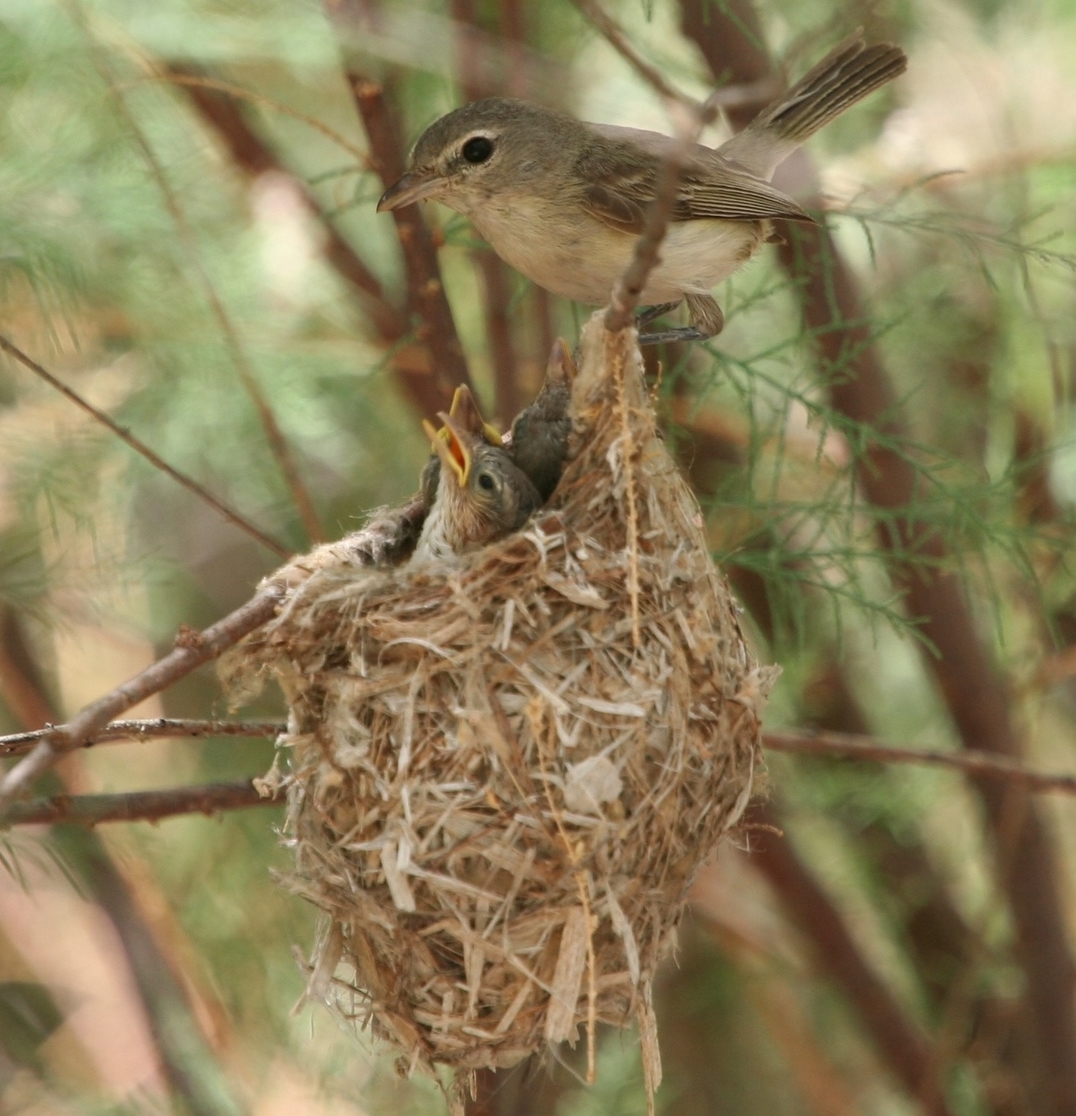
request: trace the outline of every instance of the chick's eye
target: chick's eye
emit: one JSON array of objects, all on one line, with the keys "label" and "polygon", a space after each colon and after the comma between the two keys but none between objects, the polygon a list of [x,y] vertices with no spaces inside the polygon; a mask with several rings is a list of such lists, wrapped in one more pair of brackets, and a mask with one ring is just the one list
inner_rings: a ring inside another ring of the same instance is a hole
[{"label": "chick's eye", "polygon": [[492,140],[485,136],[479,135],[468,139],[464,144],[461,150],[464,160],[472,164],[481,164],[488,160],[492,155],[494,148]]},{"label": "chick's eye", "polygon": [[477,478],[477,483],[480,488],[487,491],[492,491],[495,486],[495,481],[491,474],[482,471]]}]

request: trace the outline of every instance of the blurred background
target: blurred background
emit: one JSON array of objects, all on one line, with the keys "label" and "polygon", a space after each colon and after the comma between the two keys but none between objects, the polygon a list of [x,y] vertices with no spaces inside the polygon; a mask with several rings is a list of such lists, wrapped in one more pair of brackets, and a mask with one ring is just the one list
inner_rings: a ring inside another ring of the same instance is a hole
[{"label": "blurred background", "polygon": [[[464,100],[495,93],[531,98],[593,120],[670,130],[667,106],[633,61],[613,47],[589,3],[509,0],[0,0],[0,333],[231,508],[250,529],[227,520],[16,361],[0,355],[0,734],[60,722],[170,649],[178,626],[205,627],[240,605],[286,556],[359,527],[365,510],[409,497],[429,448],[420,429],[467,376],[502,425],[533,396],[554,337],[576,338],[585,310],[553,300],[499,263],[462,219],[433,205],[403,212],[404,231],[373,207],[424,126]],[[759,0],[604,0],[634,54],[684,94],[701,98],[717,83],[742,86],[756,98],[706,135],[715,144],[855,27],[906,47],[909,73],[821,132],[779,181],[825,216],[822,231],[793,230],[717,292],[729,324],[713,342],[647,353],[668,436],[704,505],[714,554],[734,584],[757,655],[785,668],[766,717],[772,733],[855,732],[909,747],[1020,757],[1037,770],[1076,771],[1076,583],[1072,566],[1076,452],[1073,400],[1076,238],[1076,4],[1071,0]],[[657,1002],[665,1075],[659,1111],[724,1116],[1055,1116],[1076,1113],[1075,804],[951,771],[786,754],[771,750],[768,797],[699,879]],[[272,806],[119,825],[14,827],[0,834],[0,1111],[24,1113],[423,1114],[447,1111],[436,1083],[398,1080],[390,1061],[313,1004],[296,1013],[316,912],[272,882],[289,859]],[[272,741],[209,737],[105,745],[67,758],[36,793],[117,793],[251,778],[272,764]],[[632,1032],[603,1034],[596,1086],[587,1088],[578,1051],[481,1081],[475,1112],[583,1116],[646,1111],[637,1046]],[[212,668],[202,668],[131,715],[207,718],[230,715]],[[283,704],[269,693],[243,715],[278,717]]]}]

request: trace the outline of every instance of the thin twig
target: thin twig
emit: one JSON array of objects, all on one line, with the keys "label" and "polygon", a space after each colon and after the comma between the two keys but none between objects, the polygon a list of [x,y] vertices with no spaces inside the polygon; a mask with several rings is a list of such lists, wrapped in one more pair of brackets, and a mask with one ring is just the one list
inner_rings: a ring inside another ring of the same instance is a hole
[{"label": "thin twig", "polygon": [[957,753],[905,749],[881,743],[869,736],[829,732],[804,732],[794,733],[768,732],[763,734],[763,746],[769,750],[799,755],[840,756],[858,760],[944,767],[961,772],[969,777],[1002,780],[1039,793],[1059,793],[1076,796],[1076,775],[1037,772],[1010,758],[969,752]]},{"label": "thin twig", "polygon": [[63,795],[16,803],[9,808],[4,820],[9,825],[48,824],[66,823],[92,826],[102,822],[143,820],[154,821],[173,816],[197,813],[209,815],[225,811],[265,805],[277,805],[281,800],[280,793],[262,796],[252,780],[174,788],[162,790],[71,796]]},{"label": "thin twig", "polygon": [[[82,746],[88,748],[101,744],[167,738],[194,738],[216,737],[273,738],[286,731],[286,724],[281,721],[229,721],[169,718],[118,720],[110,722],[91,738],[87,739]],[[0,736],[0,758],[12,757],[25,754],[40,740],[55,730],[52,725],[35,730]]]},{"label": "thin twig", "polygon": [[[858,761],[944,767],[974,778],[999,779],[1019,785],[1032,792],[1076,795],[1076,774],[1037,772],[1014,760],[986,755],[909,749],[883,743],[870,735],[802,730],[798,732],[768,732],[763,734],[763,746],[772,751],[796,755],[843,757]],[[82,747],[136,740],[219,737],[275,738],[288,730],[284,721],[239,721],[162,718],[111,721],[83,743]],[[53,726],[0,737],[0,758],[24,755],[36,743],[57,730]]]},{"label": "thin twig", "polygon": [[0,784],[0,822],[9,805],[29,788],[30,784],[51,767],[65,754],[80,747],[93,738],[116,716],[148,697],[161,691],[202,664],[213,659],[274,616],[282,596],[279,591],[265,590],[204,632],[183,631],[174,650],[123,684],[84,708],[68,723],[53,728],[35,744],[32,750],[7,772]]},{"label": "thin twig", "polygon": [[642,58],[618,23],[594,0],[573,0],[573,4],[580,12],[635,71],[646,82],[661,96],[679,104],[694,112],[698,112],[699,104],[669,83],[658,69]]},{"label": "thin twig", "polygon": [[[672,86],[658,69],[642,58],[618,23],[594,0],[571,0],[579,11],[636,72],[639,76],[661,96],[698,114],[703,107],[698,101]],[[776,83],[770,76],[758,81],[723,86],[712,94],[706,103],[717,109],[737,109],[743,106],[755,106],[768,100],[776,92]]]},{"label": "thin twig", "polygon": [[104,426],[157,469],[171,478],[217,511],[229,522],[281,557],[287,558],[292,552],[263,532],[188,476],[167,463],[143,442],[27,355],[5,336],[0,335],[0,348]]},{"label": "thin twig", "polygon": [[607,331],[618,332],[629,325],[649,274],[658,261],[658,254],[676,201],[679,184],[688,156],[702,130],[717,111],[712,97],[700,108],[690,108],[691,121],[677,127],[675,140],[662,164],[654,197],[647,209],[642,231],[636,243],[632,259],[614,287],[604,321]]},{"label": "thin twig", "polygon": [[143,156],[175,225],[190,265],[198,278],[219,328],[230,350],[242,384],[253,402],[272,453],[280,468],[310,540],[320,542],[324,536],[313,503],[302,481],[290,447],[263,392],[231,320],[201,259],[194,230],[178,201],[161,164],[141,127],[128,106],[122,91],[105,61],[99,56],[95,42],[81,10],[75,5],[76,17],[84,33],[94,48],[91,53],[102,79],[112,92],[117,109],[134,142]]}]

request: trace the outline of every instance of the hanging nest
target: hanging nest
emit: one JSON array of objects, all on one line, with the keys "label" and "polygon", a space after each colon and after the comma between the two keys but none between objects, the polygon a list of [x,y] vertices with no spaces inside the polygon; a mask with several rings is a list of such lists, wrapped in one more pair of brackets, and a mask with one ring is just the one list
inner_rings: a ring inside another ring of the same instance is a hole
[{"label": "hanging nest", "polygon": [[650,1095],[661,1077],[650,994],[655,971],[669,949],[692,876],[744,810],[760,760],[760,713],[776,670],[758,667],[744,641],[730,591],[709,557],[698,504],[658,436],[632,331],[610,335],[596,315],[583,332],[581,366],[573,387],[570,459],[552,500],[522,531],[466,556],[457,567],[321,568],[293,592],[276,619],[231,657],[232,679],[267,671],[280,683],[290,707],[289,731],[279,741],[288,753],[288,823],[297,862],[286,883],[327,915],[312,961],[310,987],[400,1051],[403,1069],[507,1067],[600,1021],[622,1026],[638,1021]]}]

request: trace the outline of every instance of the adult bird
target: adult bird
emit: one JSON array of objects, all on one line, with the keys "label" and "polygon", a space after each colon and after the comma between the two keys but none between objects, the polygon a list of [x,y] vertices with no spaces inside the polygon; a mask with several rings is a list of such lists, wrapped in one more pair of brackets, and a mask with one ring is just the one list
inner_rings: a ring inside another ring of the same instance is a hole
[{"label": "adult bird", "polygon": [[[591,305],[604,305],[631,257],[662,170],[678,141],[655,132],[581,122],[571,116],[521,101],[493,97],[464,106],[435,121],[416,142],[407,173],[385,191],[376,209],[387,210],[431,198],[466,216],[502,259],[539,285],[557,295]],[[640,340],[705,339],[721,331],[725,317],[710,290],[751,258],[772,235],[774,220],[814,221],[798,203],[769,182],[777,166],[819,128],[907,68],[903,50],[890,44],[865,45],[860,31],[840,44],[787,92],[716,150],[695,144],[685,161],[660,258],[648,277],[640,299],[653,305],[686,302],[690,328],[646,335]]]}]

